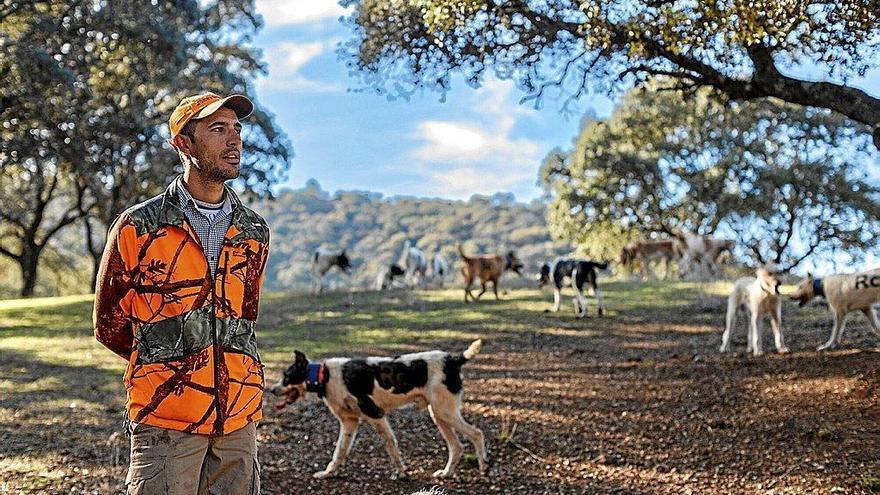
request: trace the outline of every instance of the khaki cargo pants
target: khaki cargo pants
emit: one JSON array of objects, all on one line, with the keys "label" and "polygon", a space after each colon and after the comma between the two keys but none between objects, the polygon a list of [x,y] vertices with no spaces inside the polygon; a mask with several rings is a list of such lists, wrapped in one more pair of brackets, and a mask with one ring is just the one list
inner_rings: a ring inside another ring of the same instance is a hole
[{"label": "khaki cargo pants", "polygon": [[192,434],[132,423],[131,428],[131,449],[130,462],[126,483],[127,495],[217,495],[224,494],[258,495],[260,491],[259,469],[256,442],[256,424],[252,423],[244,428],[223,436],[214,437]]}]

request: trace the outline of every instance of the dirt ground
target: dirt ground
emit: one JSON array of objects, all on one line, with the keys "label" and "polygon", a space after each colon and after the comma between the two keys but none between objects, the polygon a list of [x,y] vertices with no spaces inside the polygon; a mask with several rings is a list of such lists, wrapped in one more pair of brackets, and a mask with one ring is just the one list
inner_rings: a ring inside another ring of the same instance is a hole
[{"label": "dirt ground", "polygon": [[[268,407],[259,429],[264,494],[407,494],[437,485],[446,493],[601,494],[880,494],[880,355],[877,337],[869,331],[862,315],[852,315],[842,349],[819,353],[813,349],[827,338],[831,318],[822,304],[800,309],[787,302],[782,313],[790,354],[776,355],[765,323],[764,357],[745,355],[745,323],[741,317],[732,354],[718,355],[724,307],[723,287],[710,287],[707,294],[688,284],[615,284],[606,287],[607,316],[575,319],[568,299],[561,313],[547,313],[549,295],[532,290],[512,290],[503,301],[463,305],[458,291],[339,295],[322,298],[279,294],[264,304],[265,333],[260,335],[267,365],[267,381],[278,378],[294,346],[317,358],[332,355],[394,354],[433,348],[463,350],[475,336],[486,340],[482,353],[465,368],[465,417],[487,434],[491,466],[487,477],[479,476],[473,456],[467,456],[455,479],[436,481],[430,475],[445,463],[446,447],[426,413],[411,408],[394,412],[390,419],[411,474],[407,481],[389,480],[392,469],[377,435],[364,424],[350,459],[337,478],[317,481],[310,476],[328,463],[338,431],[336,422],[317,400],[295,404],[280,412]],[[113,434],[121,422],[123,393],[116,363],[98,367],[56,363],[14,340],[28,324],[14,326],[0,308],[0,432],[0,493],[119,493],[127,456],[125,439]],[[78,340],[88,328],[68,331]],[[75,313],[88,308],[87,302],[68,310]]]}]

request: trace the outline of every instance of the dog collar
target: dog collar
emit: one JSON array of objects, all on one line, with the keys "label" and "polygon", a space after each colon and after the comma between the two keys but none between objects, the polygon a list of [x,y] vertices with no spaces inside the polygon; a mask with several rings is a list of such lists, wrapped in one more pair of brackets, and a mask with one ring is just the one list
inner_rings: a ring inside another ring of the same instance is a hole
[{"label": "dog collar", "polygon": [[326,366],[322,363],[309,363],[306,384],[306,392],[314,392],[319,394],[319,396],[323,396],[326,388]]},{"label": "dog collar", "polygon": [[814,292],[814,296],[818,297],[819,296],[824,297],[825,295],[823,288],[822,281],[822,279],[817,278],[813,280],[813,282],[812,287]]}]

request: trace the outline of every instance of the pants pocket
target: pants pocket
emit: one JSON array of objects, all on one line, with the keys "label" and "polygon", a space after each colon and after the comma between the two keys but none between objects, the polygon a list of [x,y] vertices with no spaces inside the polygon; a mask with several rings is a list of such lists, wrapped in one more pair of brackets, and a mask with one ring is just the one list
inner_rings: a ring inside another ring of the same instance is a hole
[{"label": "pants pocket", "polygon": [[165,430],[144,425],[131,423],[131,447],[129,468],[126,478],[126,494],[131,495],[143,495],[166,494],[168,490],[165,472],[167,458],[170,441],[169,433]]},{"label": "pants pocket", "polygon": [[152,464],[146,468],[138,468],[134,471],[134,463],[129,469],[129,474],[126,479],[126,495],[164,495],[168,493],[168,486],[165,474],[165,461]]}]

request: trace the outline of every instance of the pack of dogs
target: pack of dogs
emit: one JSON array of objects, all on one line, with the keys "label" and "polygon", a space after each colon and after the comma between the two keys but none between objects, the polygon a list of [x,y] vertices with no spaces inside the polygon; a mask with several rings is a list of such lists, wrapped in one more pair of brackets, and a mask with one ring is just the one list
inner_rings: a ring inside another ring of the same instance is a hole
[{"label": "pack of dogs", "polygon": [[700,235],[685,231],[676,232],[672,238],[648,240],[642,239],[633,241],[624,246],[619,253],[618,262],[623,268],[632,269],[637,266],[642,280],[647,280],[650,274],[651,264],[657,262],[663,265],[663,279],[668,278],[670,272],[670,264],[677,263],[680,276],[687,279],[710,279],[720,276],[720,262],[723,255],[732,251],[735,242],[728,239],[721,239],[706,235]]},{"label": "pack of dogs", "polygon": [[[829,340],[817,347],[818,351],[833,349],[841,344],[847,317],[851,313],[857,311],[864,313],[873,332],[880,338],[880,325],[873,305],[880,303],[880,269],[855,273],[831,275],[823,278],[818,278],[809,273],[800,281],[790,299],[798,302],[801,307],[818,297],[824,298],[832,314],[833,322]],[[749,316],[749,328],[747,336],[747,351],[756,356],[761,355],[761,319],[769,317],[777,352],[782,353],[790,352],[784,341],[782,323],[782,297],[779,290],[781,284],[778,278],[781,274],[772,264],[758,267],[754,277],[745,277],[736,281],[728,299],[725,330],[722,336],[721,352],[727,352],[738,309],[745,308]]]},{"label": "pack of dogs", "polygon": [[[479,470],[484,476],[489,465],[484,433],[462,417],[464,381],[461,369],[481,352],[482,340],[475,340],[464,352],[430,351],[390,357],[345,358],[339,356],[314,363],[298,350],[278,383],[266,390],[280,399],[276,406],[279,410],[314,393],[338,421],[340,431],[332,457],[325,469],[314,474],[315,478],[327,478],[337,473],[349,456],[360,422],[369,423],[382,438],[396,478],[405,477],[408,472],[387,417],[390,412],[409,405],[427,411],[446,444],[448,455],[445,466],[432,474],[439,478],[451,476],[460,462],[464,449],[458,435],[463,435],[474,448]],[[782,320],[781,278],[787,272],[769,263],[759,265],[752,276],[739,278],[733,284],[728,297],[720,353],[729,352],[738,314],[743,310],[748,316],[746,353],[762,355],[762,320],[769,318],[777,353],[791,352],[785,343]],[[880,269],[856,273],[831,275],[821,278],[808,274],[797,286],[790,298],[803,306],[818,298],[826,300],[834,320],[830,336],[817,350],[831,349],[841,344],[848,314],[857,311],[863,312],[876,336],[880,337],[880,326],[873,305],[880,303]],[[669,275],[671,263],[678,262],[681,276],[718,276],[721,256],[734,248],[733,241],[683,233],[670,239],[638,240],[624,245],[617,259],[619,266],[631,269],[637,265],[640,277],[647,280],[652,264],[662,264],[664,279]],[[563,289],[571,287],[575,314],[581,318],[588,316],[588,295],[596,299],[596,316],[604,316],[605,309],[598,281],[599,274],[609,268],[608,262],[571,257],[561,257],[540,265],[535,279],[539,288],[550,286],[554,290],[552,312],[561,311]],[[502,254],[468,254],[457,244],[466,303],[477,301],[491,287],[496,299],[500,299],[498,283],[507,271],[523,276],[524,264],[512,250]],[[445,259],[438,253],[429,261],[424,252],[407,241],[398,262],[382,268],[376,279],[375,290],[394,288],[417,288],[429,277],[443,279],[450,271]],[[311,268],[313,293],[323,291],[322,277],[334,267],[347,274],[353,267],[345,251],[317,250],[314,254]],[[472,292],[473,283],[478,283],[481,289],[475,296]]]}]

